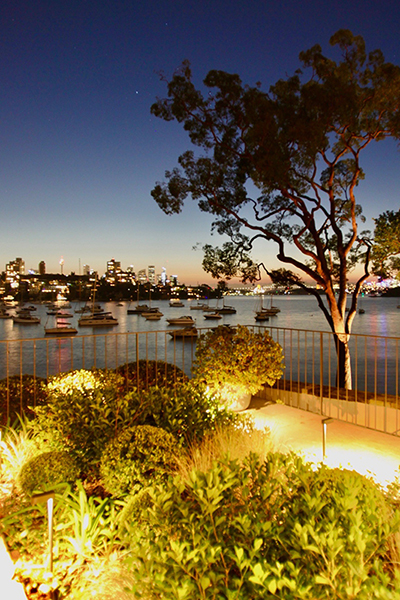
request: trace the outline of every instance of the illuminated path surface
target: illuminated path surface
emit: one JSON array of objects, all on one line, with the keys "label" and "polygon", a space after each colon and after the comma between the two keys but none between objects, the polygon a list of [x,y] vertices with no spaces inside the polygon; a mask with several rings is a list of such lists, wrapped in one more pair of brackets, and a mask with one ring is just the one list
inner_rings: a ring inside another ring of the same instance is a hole
[{"label": "illuminated path surface", "polygon": [[12,561],[6,550],[3,540],[0,536],[0,570],[1,592],[1,597],[5,600],[26,600],[26,596],[24,592],[22,584],[12,580],[12,578],[14,571],[14,566]]},{"label": "illuminated path surface", "polygon": [[[353,469],[362,474],[371,476],[379,483],[383,485],[394,479],[400,465],[400,437],[378,432],[334,419],[327,425],[326,446],[326,464],[333,467],[340,467]],[[306,460],[315,463],[322,462],[322,446],[322,416],[280,404],[271,404],[257,409],[251,407],[247,412],[253,415],[258,428],[268,427],[271,431],[272,437],[276,450],[287,451],[292,450],[303,455]]]}]

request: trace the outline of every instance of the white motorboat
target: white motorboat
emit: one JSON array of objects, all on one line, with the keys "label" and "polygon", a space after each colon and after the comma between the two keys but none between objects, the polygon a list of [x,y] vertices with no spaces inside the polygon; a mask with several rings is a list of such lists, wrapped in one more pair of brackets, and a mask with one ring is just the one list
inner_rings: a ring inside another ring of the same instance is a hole
[{"label": "white motorboat", "polygon": [[185,326],[188,325],[192,325],[192,327],[195,323],[194,319],[190,316],[183,316],[179,317],[166,319],[169,324],[172,325],[181,325]]},{"label": "white motorboat", "polygon": [[105,327],[110,326],[114,326],[118,325],[118,320],[109,312],[103,312],[101,313],[94,313],[90,315],[83,315],[79,318],[78,323],[79,326],[98,327],[102,326]]},{"label": "white motorboat", "polygon": [[78,321],[78,325],[81,326],[97,327],[101,326],[105,327],[110,326],[114,326],[118,325],[118,320],[114,317],[111,312],[103,312],[99,313],[93,313],[89,315],[82,315]]},{"label": "white motorboat", "polygon": [[190,305],[190,310],[208,310],[208,305],[204,303],[198,303],[194,305]]},{"label": "white motorboat", "polygon": [[184,303],[178,298],[171,298],[169,302],[170,307],[184,307]]},{"label": "white motorboat", "polygon": [[150,321],[156,320],[160,320],[163,315],[161,312],[153,312],[155,313],[150,313],[146,316],[146,320]]},{"label": "white motorboat", "polygon": [[222,316],[217,312],[207,312],[204,314],[204,318],[207,319],[222,319]]},{"label": "white motorboat", "polygon": [[155,316],[159,315],[160,318],[161,316],[162,318],[163,314],[159,309],[158,307],[153,307],[155,308],[149,308],[145,311],[141,312],[140,314],[147,319],[148,319],[149,315],[151,317],[152,315]]}]

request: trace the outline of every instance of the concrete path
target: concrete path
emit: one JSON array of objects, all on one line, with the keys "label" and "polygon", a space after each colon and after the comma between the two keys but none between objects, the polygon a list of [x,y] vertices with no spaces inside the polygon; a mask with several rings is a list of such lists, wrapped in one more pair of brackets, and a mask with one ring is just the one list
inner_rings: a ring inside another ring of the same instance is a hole
[{"label": "concrete path", "polygon": [[3,600],[26,600],[26,596],[22,585],[12,579],[14,572],[14,565],[8,553],[2,538],[0,536],[0,574],[1,590],[0,595]]},{"label": "concrete path", "polygon": [[[400,464],[400,437],[378,432],[334,419],[326,425],[326,456],[325,463],[333,467],[339,466],[356,470],[357,472],[373,477],[380,485],[385,485],[396,477]],[[277,450],[287,451],[292,450],[302,454],[307,461],[317,463],[323,460],[323,437],[322,416],[281,404],[268,404],[258,408],[251,408],[246,411],[253,416],[258,428],[268,427],[270,431]]]}]

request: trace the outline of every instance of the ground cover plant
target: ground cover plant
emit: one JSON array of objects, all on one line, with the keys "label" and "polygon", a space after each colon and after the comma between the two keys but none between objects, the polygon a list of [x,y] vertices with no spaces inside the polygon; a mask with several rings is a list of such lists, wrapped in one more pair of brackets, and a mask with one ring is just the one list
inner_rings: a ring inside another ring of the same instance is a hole
[{"label": "ground cover plant", "polygon": [[[25,585],[29,598],[72,600],[97,597],[103,600],[136,598],[178,600],[187,598],[239,600],[266,598],[301,599],[392,599],[400,597],[399,544],[398,486],[386,493],[369,480],[353,472],[312,467],[293,454],[285,455],[274,450],[268,432],[258,432],[246,416],[227,411],[200,384],[186,383],[169,387],[127,391],[117,372],[83,371],[64,374],[48,382],[48,407],[36,410],[34,420],[22,419],[18,427],[4,429],[1,444],[0,495],[0,528],[10,548],[21,555],[16,572]],[[32,494],[49,489],[50,482],[55,495],[54,518],[54,573],[48,573],[47,517],[45,504],[32,504]]]}]

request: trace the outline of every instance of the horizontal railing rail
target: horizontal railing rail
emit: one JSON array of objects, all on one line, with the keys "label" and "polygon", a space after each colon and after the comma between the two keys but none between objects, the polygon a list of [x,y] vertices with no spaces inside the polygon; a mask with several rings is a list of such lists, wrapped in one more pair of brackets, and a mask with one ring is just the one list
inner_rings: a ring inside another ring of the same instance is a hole
[{"label": "horizontal railing rail", "polygon": [[[352,334],[349,341],[353,384],[353,390],[342,390],[337,384],[338,379],[335,340],[331,332],[252,325],[251,329],[255,331],[267,330],[274,339],[282,345],[284,357],[284,375],[272,391],[266,390],[265,395],[272,394],[288,404],[397,435],[400,430],[399,381],[399,348],[400,338],[395,337]],[[60,373],[76,369],[116,369],[125,364],[143,361],[154,361],[161,364],[170,363],[182,369],[189,378],[195,354],[196,337],[181,338],[169,335],[172,330],[142,332],[100,333],[63,338],[38,338],[0,341],[0,397],[4,411],[9,412],[10,388],[19,384],[22,405],[23,381],[27,375],[34,380],[46,379]],[[32,386],[32,404],[35,405],[37,385]],[[199,335],[211,328],[197,328]]]}]

